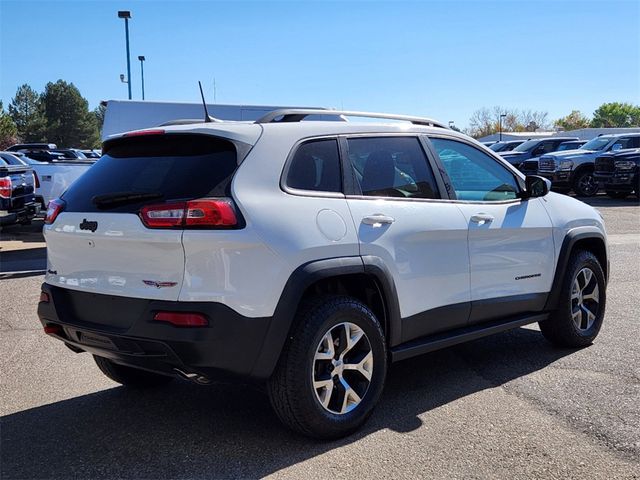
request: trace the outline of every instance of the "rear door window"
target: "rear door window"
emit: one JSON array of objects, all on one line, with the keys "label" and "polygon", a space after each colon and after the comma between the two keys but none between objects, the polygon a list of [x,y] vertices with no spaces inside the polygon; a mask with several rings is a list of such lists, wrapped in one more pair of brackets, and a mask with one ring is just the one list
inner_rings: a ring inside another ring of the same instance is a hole
[{"label": "rear door window", "polygon": [[[151,202],[155,203],[209,197],[227,196],[231,179],[237,167],[236,147],[228,140],[202,135],[155,135],[120,139],[108,143],[103,156],[61,196],[67,204],[65,211],[88,212],[102,211],[117,212],[137,212],[142,204]],[[130,200],[110,202],[100,201],[106,198],[122,198],[130,196]]]},{"label": "rear door window", "polygon": [[433,173],[419,139],[415,137],[367,137],[348,139],[348,156],[361,191],[363,196],[435,199],[440,198],[436,182]]},{"label": "rear door window", "polygon": [[286,184],[289,188],[309,191],[342,192],[340,161],[337,139],[320,139],[304,143],[298,147],[288,168],[286,179]]}]

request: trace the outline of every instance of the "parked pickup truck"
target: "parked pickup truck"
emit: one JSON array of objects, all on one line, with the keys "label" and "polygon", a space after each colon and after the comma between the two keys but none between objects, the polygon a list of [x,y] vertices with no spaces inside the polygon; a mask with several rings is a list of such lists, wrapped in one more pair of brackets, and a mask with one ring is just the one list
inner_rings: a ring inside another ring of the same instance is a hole
[{"label": "parked pickup truck", "polygon": [[594,161],[596,157],[606,152],[640,147],[640,134],[635,133],[627,134],[602,135],[593,139],[578,149],[542,155],[539,160],[538,174],[552,181],[553,187],[568,190],[572,189],[579,196],[590,197],[597,194],[599,186],[593,175],[594,169]]},{"label": "parked pickup truck", "polygon": [[32,167],[19,161],[17,157],[7,152],[0,152],[0,227],[17,223],[28,224],[39,211],[40,207],[35,200],[35,179]]},{"label": "parked pickup truck", "polygon": [[28,164],[33,168],[36,180],[36,200],[40,205],[42,210],[46,210],[48,203],[59,196],[78,178],[82,175],[94,164],[97,159],[78,159],[74,160],[62,158],[61,154],[43,150],[43,151],[10,152],[15,155],[24,163]]},{"label": "parked pickup truck", "polygon": [[554,152],[565,142],[579,140],[575,137],[549,137],[547,138],[531,139],[519,145],[512,150],[504,153],[499,153],[501,157],[517,168],[522,169],[523,163],[527,160],[538,157],[547,153]]},{"label": "parked pickup truck", "polygon": [[609,197],[620,199],[626,198],[630,193],[635,192],[636,197],[640,198],[640,148],[614,151],[598,156],[595,161],[594,174],[594,179],[601,184]]}]

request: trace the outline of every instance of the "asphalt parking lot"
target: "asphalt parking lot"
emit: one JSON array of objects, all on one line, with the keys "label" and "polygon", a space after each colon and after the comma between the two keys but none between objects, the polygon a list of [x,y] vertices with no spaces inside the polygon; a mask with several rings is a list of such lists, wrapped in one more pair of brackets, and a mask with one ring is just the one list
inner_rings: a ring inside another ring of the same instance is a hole
[{"label": "asphalt parking lot", "polygon": [[154,391],[129,391],[104,377],[87,354],[77,355],[43,333],[35,312],[46,254],[37,222],[31,228],[13,227],[3,230],[0,245],[0,350],[1,478],[251,478],[269,476],[276,478],[608,478],[640,478],[640,325],[637,312],[640,301],[640,207],[635,199],[619,201],[601,197],[588,201],[603,213],[610,237],[611,269],[605,325],[594,345],[581,350],[553,349],[532,326],[394,364],[381,402],[365,429],[350,438],[328,443],[311,441],[286,431],[272,412],[266,395],[254,387],[234,385],[197,386],[180,381]]}]

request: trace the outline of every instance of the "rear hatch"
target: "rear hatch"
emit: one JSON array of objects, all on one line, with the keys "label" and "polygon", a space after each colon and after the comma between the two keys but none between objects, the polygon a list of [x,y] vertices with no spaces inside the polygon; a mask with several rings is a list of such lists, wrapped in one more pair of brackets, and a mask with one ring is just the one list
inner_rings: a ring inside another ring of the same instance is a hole
[{"label": "rear hatch", "polygon": [[[208,212],[184,210],[195,199],[217,199],[228,196],[230,182],[237,165],[236,147],[230,141],[209,135],[163,134],[119,138],[106,143],[103,157],[73,184],[49,210],[45,229],[48,268],[45,281],[50,284],[87,292],[151,299],[178,300],[184,276],[184,255],[182,236],[185,224],[180,215],[195,217],[193,228],[212,228],[205,222]],[[213,228],[236,228],[236,224]]]},{"label": "rear hatch", "polygon": [[31,167],[27,165],[8,165],[0,161],[0,210],[10,212],[22,210],[26,205],[31,204],[35,201],[35,182],[33,172]]}]

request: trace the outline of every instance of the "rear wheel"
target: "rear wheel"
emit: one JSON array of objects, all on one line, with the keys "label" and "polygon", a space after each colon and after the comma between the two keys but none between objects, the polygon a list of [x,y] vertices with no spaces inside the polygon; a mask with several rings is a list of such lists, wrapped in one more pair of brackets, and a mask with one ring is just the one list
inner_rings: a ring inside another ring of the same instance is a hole
[{"label": "rear wheel", "polygon": [[593,253],[586,251],[578,251],[573,254],[569,262],[561,290],[558,309],[552,313],[549,319],[539,323],[543,335],[550,341],[558,346],[571,347],[582,347],[591,344],[600,331],[604,316],[606,300],[606,285],[604,273],[598,260]]},{"label": "rear wheel", "polygon": [[281,421],[290,428],[307,436],[324,439],[337,438],[347,435],[361,426],[373,411],[383,389],[387,366],[387,355],[384,337],[380,324],[369,308],[354,298],[343,296],[330,295],[316,298],[302,306],[297,316],[295,329],[283,351],[277,367],[268,385],[269,396],[273,407]]},{"label": "rear wheel", "polygon": [[574,192],[579,196],[586,197],[591,197],[596,195],[599,189],[599,186],[593,175],[593,171],[589,170],[583,170],[578,172],[576,176],[574,181],[573,188]]},{"label": "rear wheel", "polygon": [[168,383],[172,381],[173,377],[158,374],[118,364],[104,357],[94,356],[94,360],[99,368],[107,377],[116,382],[129,387],[148,388],[160,386]]},{"label": "rear wheel", "polygon": [[624,199],[628,196],[629,192],[619,191],[606,191],[606,193],[610,198],[617,199]]}]

